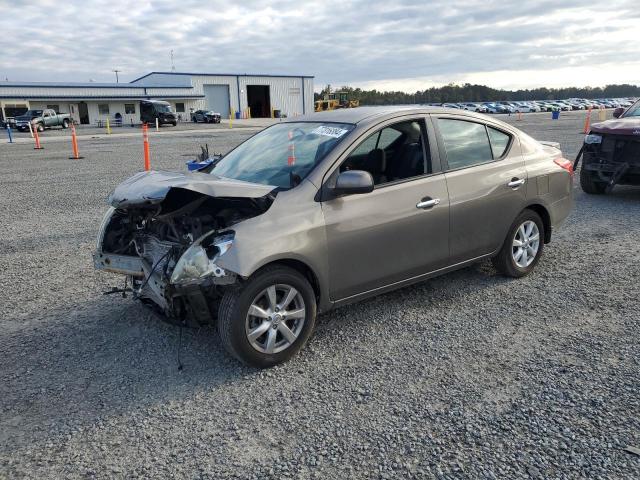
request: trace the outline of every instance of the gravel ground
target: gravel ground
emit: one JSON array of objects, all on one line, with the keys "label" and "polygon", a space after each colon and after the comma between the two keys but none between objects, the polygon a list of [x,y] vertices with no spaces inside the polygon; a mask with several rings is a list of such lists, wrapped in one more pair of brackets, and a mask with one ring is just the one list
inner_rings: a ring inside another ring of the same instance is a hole
[{"label": "gravel ground", "polygon": [[[511,280],[498,276],[488,262],[323,315],[309,344],[292,362],[263,372],[241,366],[225,354],[213,329],[184,330],[180,352],[184,370],[177,369],[179,331],[130,299],[101,295],[117,278],[93,271],[90,256],[109,189],[142,167],[142,146],[137,138],[83,139],[84,160],[71,161],[66,142],[51,143],[44,151],[34,151],[28,144],[0,145],[0,288],[5,292],[0,311],[0,478],[368,478],[640,478],[640,457],[624,451],[626,445],[640,446],[640,329],[640,255],[636,247],[640,225],[640,188],[617,188],[610,196],[594,197],[575,189],[576,209],[545,251],[536,271],[525,279]],[[223,152],[251,134],[236,129],[152,137],[152,165],[157,168],[182,168],[204,142]],[[536,138],[561,142],[569,159],[576,155],[584,113],[564,115],[554,123],[545,115],[525,115],[524,119],[506,118]]]}]

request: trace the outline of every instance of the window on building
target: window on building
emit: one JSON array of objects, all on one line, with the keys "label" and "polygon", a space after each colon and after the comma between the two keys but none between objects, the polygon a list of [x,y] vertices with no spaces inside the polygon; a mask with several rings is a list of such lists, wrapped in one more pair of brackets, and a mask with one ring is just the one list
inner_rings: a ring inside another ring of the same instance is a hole
[{"label": "window on building", "polygon": [[21,115],[25,113],[28,109],[26,104],[5,104],[4,107],[5,111],[5,115],[8,117],[13,117]]},{"label": "window on building", "polygon": [[444,141],[448,165],[449,169],[454,169],[466,167],[494,160],[485,125],[468,121],[448,119],[438,119],[438,126]]},{"label": "window on building", "polygon": [[109,115],[110,111],[109,110],[109,105],[107,104],[99,104],[98,106],[98,110],[100,115]]},{"label": "window on building", "polygon": [[184,113],[185,111],[185,104],[183,103],[177,103],[175,104],[176,112],[179,113]]},{"label": "window on building", "polygon": [[47,105],[46,109],[51,109],[55,111],[57,113],[61,112],[60,111],[59,105],[55,104],[51,105]]},{"label": "window on building", "polygon": [[135,114],[136,112],[135,104],[125,104],[125,114]]}]

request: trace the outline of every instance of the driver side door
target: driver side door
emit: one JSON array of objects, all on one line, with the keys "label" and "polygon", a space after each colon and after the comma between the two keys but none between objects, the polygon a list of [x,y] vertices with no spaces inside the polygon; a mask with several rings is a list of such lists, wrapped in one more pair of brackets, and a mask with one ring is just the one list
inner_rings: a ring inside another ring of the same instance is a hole
[{"label": "driver side door", "polygon": [[369,130],[345,154],[329,177],[336,178],[341,169],[368,170],[374,179],[374,190],[368,193],[347,195],[321,201],[325,223],[329,261],[330,297],[335,301],[353,297],[400,283],[446,266],[449,258],[449,202],[446,181],[437,160],[437,150],[434,156],[435,140],[422,117],[393,121]]}]

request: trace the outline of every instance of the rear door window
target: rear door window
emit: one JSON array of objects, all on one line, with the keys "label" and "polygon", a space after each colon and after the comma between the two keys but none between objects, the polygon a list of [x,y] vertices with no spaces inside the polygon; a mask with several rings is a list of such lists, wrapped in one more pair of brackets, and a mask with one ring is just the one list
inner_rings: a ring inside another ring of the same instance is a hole
[{"label": "rear door window", "polygon": [[438,127],[443,140],[449,169],[455,169],[467,167],[493,160],[493,156],[491,146],[485,125],[469,121],[444,118],[438,119]]}]

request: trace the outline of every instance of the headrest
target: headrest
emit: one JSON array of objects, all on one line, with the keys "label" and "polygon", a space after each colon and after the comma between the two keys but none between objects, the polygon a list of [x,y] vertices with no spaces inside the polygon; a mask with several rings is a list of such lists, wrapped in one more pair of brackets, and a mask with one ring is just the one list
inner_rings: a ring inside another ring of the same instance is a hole
[{"label": "headrest", "polygon": [[369,152],[365,164],[366,170],[372,173],[381,173],[385,171],[386,167],[386,155],[383,149],[374,149]]}]

